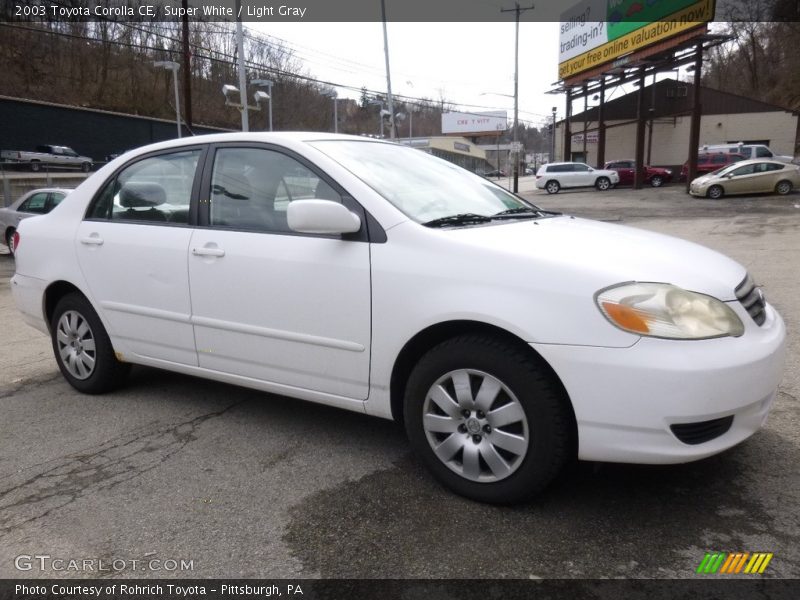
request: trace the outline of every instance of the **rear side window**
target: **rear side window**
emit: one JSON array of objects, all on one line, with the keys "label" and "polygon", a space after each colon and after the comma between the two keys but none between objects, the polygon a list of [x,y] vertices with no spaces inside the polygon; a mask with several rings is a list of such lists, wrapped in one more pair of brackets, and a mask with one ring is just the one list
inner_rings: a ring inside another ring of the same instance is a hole
[{"label": "rear side window", "polygon": [[714,164],[725,164],[729,161],[725,155],[719,154],[720,155],[716,155],[712,156],[711,161]]},{"label": "rear side window", "polygon": [[90,208],[87,217],[93,219],[105,219],[113,221],[128,221],[132,222],[188,224],[192,188],[201,151],[197,149],[153,156],[136,162],[126,167],[107,183]]},{"label": "rear side window", "polygon": [[47,192],[41,192],[33,195],[21,204],[17,211],[38,214],[44,214],[46,211],[46,205],[48,194]]}]

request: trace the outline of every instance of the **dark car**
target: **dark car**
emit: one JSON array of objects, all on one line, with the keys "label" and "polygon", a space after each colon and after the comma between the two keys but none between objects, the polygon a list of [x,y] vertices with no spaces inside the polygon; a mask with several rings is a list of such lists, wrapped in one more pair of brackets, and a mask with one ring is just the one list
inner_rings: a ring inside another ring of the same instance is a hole
[{"label": "dark car", "polygon": [[[735,153],[702,153],[698,155],[697,171],[696,176],[700,176],[709,173],[732,163],[747,159],[744,155]],[[685,181],[688,176],[689,161],[686,161],[681,169],[680,180]]]},{"label": "dark car", "polygon": [[498,177],[498,178],[507,176],[505,172],[501,170],[491,170],[493,171],[488,171],[483,174],[484,177]]},{"label": "dark car", "polygon": [[[617,171],[620,178],[619,185],[633,185],[635,172],[635,161],[628,159],[606,162],[605,169]],[[648,166],[644,166],[644,181],[654,187],[659,187],[672,180],[672,172],[670,169]]]}]

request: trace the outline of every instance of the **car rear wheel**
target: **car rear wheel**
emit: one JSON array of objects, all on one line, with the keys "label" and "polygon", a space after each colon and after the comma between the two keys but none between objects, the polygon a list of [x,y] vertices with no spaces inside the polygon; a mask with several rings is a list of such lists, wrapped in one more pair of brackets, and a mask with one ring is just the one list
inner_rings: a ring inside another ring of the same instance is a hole
[{"label": "car rear wheel", "polygon": [[53,349],[58,366],[66,380],[76,389],[84,393],[97,394],[111,391],[123,383],[130,368],[130,364],[118,362],[109,338],[98,316],[86,298],[76,292],[63,296],[57,304],[51,319],[51,335]]},{"label": "car rear wheel", "polygon": [[601,190],[599,191],[604,191],[608,190],[611,186],[610,180],[606,177],[599,177],[596,181],[595,185],[596,189]]},{"label": "car rear wheel", "polygon": [[546,191],[550,194],[558,193],[561,187],[559,183],[554,180],[550,180],[552,181],[548,181],[545,187]]},{"label": "car rear wheel", "polygon": [[453,338],[433,348],[419,362],[410,375],[405,398],[405,425],[412,447],[436,478],[444,485],[459,494],[477,501],[502,504],[519,502],[530,498],[547,486],[563,467],[571,453],[570,413],[560,387],[528,353],[493,337],[470,335]]},{"label": "car rear wheel", "polygon": [[651,178],[650,183],[652,187],[661,187],[663,184],[663,179],[660,175],[655,175]]},{"label": "car rear wheel", "polygon": [[14,256],[15,247],[14,240],[14,235],[15,231],[12,227],[6,233],[6,244],[8,248],[11,255]]},{"label": "car rear wheel", "polygon": [[711,199],[720,199],[724,195],[724,191],[722,187],[718,185],[713,185],[715,186],[711,186],[707,192],[707,197]]},{"label": "car rear wheel", "polygon": [[39,161],[33,161],[30,163],[30,167],[31,171],[36,172],[40,171],[41,167],[41,165]]},{"label": "car rear wheel", "polygon": [[793,184],[789,181],[784,180],[779,182],[776,186],[775,190],[777,194],[782,195],[786,195],[790,193],[793,188]]}]

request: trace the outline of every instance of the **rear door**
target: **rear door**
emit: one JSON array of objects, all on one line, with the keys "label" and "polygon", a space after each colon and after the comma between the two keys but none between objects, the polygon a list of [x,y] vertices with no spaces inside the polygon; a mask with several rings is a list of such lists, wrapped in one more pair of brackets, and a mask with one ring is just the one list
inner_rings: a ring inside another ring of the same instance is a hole
[{"label": "rear door", "polygon": [[97,307],[105,317],[112,336],[124,341],[126,347],[136,355],[165,362],[189,365],[197,364],[190,305],[187,257],[199,185],[198,168],[206,148],[199,145],[163,151],[135,159],[116,172],[98,192],[78,230],[75,245],[79,262]]}]

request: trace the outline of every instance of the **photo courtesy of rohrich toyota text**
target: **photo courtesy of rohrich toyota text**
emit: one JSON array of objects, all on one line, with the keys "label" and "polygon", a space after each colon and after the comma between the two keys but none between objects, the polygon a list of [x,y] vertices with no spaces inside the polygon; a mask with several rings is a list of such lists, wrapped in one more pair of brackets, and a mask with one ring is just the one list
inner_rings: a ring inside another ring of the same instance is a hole
[{"label": "photo courtesy of rohrich toyota text", "polygon": [[458,0],[2,0],[0,19],[0,600],[307,598],[311,599],[756,598],[796,600],[800,595],[800,367],[800,136],[800,16],[794,3],[777,0],[571,0],[567,3]]}]

